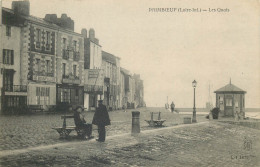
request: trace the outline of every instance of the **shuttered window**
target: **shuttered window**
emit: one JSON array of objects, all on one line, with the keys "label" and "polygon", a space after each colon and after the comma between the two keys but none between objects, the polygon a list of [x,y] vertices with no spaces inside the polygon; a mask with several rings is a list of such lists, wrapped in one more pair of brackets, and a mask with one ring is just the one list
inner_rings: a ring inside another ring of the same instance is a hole
[{"label": "shuttered window", "polygon": [[14,51],[13,50],[3,49],[3,64],[7,64],[12,65],[14,64]]}]

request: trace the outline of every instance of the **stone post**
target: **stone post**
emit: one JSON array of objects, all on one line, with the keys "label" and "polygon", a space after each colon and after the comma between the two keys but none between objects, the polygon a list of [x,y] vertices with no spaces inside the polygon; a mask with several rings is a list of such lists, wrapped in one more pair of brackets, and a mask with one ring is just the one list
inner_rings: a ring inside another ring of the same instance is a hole
[{"label": "stone post", "polygon": [[132,111],[132,134],[135,134],[140,133],[140,112],[138,111]]}]

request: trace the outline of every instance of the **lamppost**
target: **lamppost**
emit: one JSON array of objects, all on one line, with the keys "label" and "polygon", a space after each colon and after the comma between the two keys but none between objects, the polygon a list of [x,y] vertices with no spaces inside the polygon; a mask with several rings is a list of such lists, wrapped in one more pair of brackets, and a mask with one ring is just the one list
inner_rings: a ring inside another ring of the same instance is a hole
[{"label": "lamppost", "polygon": [[197,83],[195,79],[192,83],[192,85],[194,89],[194,100],[193,113],[192,123],[196,123],[197,122],[196,117],[196,113],[195,100],[195,90]]}]

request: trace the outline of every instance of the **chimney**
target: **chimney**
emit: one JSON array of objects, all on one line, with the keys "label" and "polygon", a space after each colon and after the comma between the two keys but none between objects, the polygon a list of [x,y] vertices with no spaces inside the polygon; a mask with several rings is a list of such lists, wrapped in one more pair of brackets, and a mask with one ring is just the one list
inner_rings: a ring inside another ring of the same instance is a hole
[{"label": "chimney", "polygon": [[89,36],[90,40],[94,41],[95,35],[95,30],[92,28],[90,28],[89,32]]},{"label": "chimney", "polygon": [[54,23],[56,24],[57,22],[57,15],[55,14],[46,14],[44,20],[49,22]]},{"label": "chimney", "polygon": [[[1,25],[2,25],[2,0],[0,0],[0,30],[1,30]],[[1,34],[0,34],[1,35]],[[2,38],[1,39],[2,39]],[[2,40],[1,40],[2,41]]]},{"label": "chimney", "polygon": [[13,1],[12,4],[12,10],[14,11],[15,15],[23,15],[27,16],[30,15],[30,2],[27,0],[23,0],[25,1]]},{"label": "chimney", "polygon": [[67,17],[67,14],[62,14],[60,19],[59,17],[57,21],[57,25],[58,25],[64,28],[69,29],[73,31],[74,31],[74,21],[69,17]]},{"label": "chimney", "polygon": [[82,34],[84,38],[87,38],[87,29],[83,28],[81,31],[81,35]]}]

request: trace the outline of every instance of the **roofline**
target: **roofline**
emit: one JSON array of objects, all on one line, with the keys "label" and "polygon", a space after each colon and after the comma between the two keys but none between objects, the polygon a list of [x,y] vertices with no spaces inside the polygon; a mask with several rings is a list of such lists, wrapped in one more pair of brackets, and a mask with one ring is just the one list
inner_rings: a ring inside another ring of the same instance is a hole
[{"label": "roofline", "polygon": [[87,38],[89,41],[101,47],[102,47],[102,46],[89,38]]},{"label": "roofline", "polygon": [[[53,29],[58,31],[62,31],[67,33],[71,33],[73,34],[81,37],[84,38],[82,34],[66,29],[64,29],[64,28],[52,23],[49,24],[51,25],[41,23],[36,21],[30,20],[26,17],[33,17],[37,19],[42,19],[40,20],[46,21],[42,18],[41,18],[31,15],[27,16],[21,15],[23,19],[25,19],[27,22],[39,25],[44,27]],[[1,8],[7,12],[14,14],[14,11],[11,9],[4,7]]]},{"label": "roofline", "polygon": [[121,60],[121,58],[110,53],[103,50],[101,51],[111,55],[120,60]]},{"label": "roofline", "polygon": [[231,93],[236,94],[241,94],[241,93],[245,94],[248,92],[244,91],[214,91],[214,93],[218,93],[229,94]]}]

